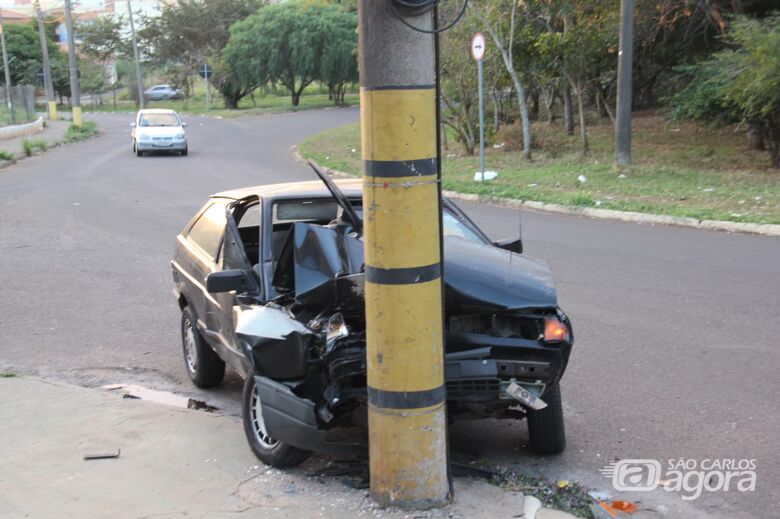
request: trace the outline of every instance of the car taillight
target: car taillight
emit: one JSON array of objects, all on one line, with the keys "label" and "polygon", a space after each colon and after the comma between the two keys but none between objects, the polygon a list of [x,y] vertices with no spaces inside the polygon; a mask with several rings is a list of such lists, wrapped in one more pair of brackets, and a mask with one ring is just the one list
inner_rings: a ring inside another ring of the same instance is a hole
[{"label": "car taillight", "polygon": [[545,317],[544,326],[544,342],[570,342],[570,334],[567,326],[556,316]]}]

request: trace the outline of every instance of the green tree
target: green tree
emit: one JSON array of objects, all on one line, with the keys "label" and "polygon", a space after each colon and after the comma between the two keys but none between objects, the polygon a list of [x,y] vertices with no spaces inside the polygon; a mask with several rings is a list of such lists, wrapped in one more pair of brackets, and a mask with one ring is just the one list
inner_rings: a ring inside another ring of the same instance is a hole
[{"label": "green tree", "polygon": [[[37,84],[42,81],[39,77],[42,64],[41,47],[36,25],[26,24],[10,24],[4,27],[5,32],[11,79],[11,83],[18,84],[22,83],[31,84]],[[47,40],[49,54],[52,61],[64,59],[64,55],[53,41]],[[0,69],[0,76],[4,77],[4,71]]]},{"label": "green tree", "polygon": [[[265,0],[181,0],[174,3],[162,3],[159,16],[143,19],[143,27],[138,32],[148,59],[158,66],[165,68],[167,75],[189,95],[190,89],[190,79],[202,63],[219,57],[230,36],[229,28],[236,22],[254,13],[265,4]],[[213,81],[224,97],[228,107],[235,107],[241,98],[251,92],[244,89],[237,91],[231,73],[225,73],[219,77],[215,74]],[[211,63],[212,67],[221,64]]]},{"label": "green tree", "polygon": [[121,17],[115,16],[102,16],[91,20],[77,21],[75,29],[80,41],[79,51],[90,57],[102,62],[128,55],[128,44],[122,36],[122,24]]},{"label": "green tree", "polygon": [[[356,23],[354,15],[337,6],[317,2],[305,3],[291,1],[265,7],[255,14],[231,26],[230,39],[222,54],[224,60],[234,74],[238,83],[247,87],[263,85],[271,80],[282,85],[289,91],[293,106],[298,106],[303,89],[316,80],[338,83],[348,81],[352,70],[348,62],[356,59],[355,53],[357,34],[344,28]],[[348,46],[334,37],[347,38]],[[346,56],[351,46],[350,57]]]},{"label": "green tree", "polygon": [[772,168],[780,168],[780,13],[761,19],[753,19],[742,16],[735,19],[730,32],[724,38],[730,48],[718,52],[694,67],[688,69],[692,74],[692,80],[686,88],[671,98],[673,117],[695,119],[720,124],[738,121],[752,125],[761,135],[768,144]]}]

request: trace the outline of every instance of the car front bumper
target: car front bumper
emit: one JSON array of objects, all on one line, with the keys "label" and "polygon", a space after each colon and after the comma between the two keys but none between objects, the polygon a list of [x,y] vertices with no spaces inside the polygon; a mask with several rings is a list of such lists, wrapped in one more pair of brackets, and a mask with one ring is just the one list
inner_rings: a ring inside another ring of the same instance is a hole
[{"label": "car front bumper", "polygon": [[172,140],[170,141],[137,141],[136,146],[139,151],[182,151],[187,149],[187,140],[178,141]]}]

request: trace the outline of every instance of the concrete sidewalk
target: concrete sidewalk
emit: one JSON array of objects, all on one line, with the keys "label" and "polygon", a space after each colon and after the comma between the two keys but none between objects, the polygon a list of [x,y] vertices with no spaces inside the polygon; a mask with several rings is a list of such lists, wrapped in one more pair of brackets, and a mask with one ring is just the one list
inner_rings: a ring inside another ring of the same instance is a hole
[{"label": "concrete sidewalk", "polygon": [[[90,389],[19,376],[0,380],[0,515],[3,519],[68,517],[89,518],[193,517],[198,518],[256,517],[271,518],[328,517],[376,517],[395,518],[418,517],[522,517],[524,497],[521,493],[510,492],[481,481],[455,479],[455,502],[443,510],[417,512],[377,509],[364,490],[349,489],[338,476],[327,476],[329,461],[319,458],[293,470],[281,471],[264,466],[256,460],[247,445],[240,420],[202,411],[186,410],[123,397],[121,392]],[[115,451],[121,449],[120,458],[85,461],[83,455]],[[547,511],[537,514],[537,519],[572,516]]]},{"label": "concrete sidewalk", "polygon": [[68,128],[71,124],[71,120],[64,120],[52,121],[46,120],[43,131],[29,136],[0,140],[0,150],[15,154],[18,160],[26,156],[21,142],[26,139],[32,141],[45,140],[50,147],[60,143],[63,140]]}]

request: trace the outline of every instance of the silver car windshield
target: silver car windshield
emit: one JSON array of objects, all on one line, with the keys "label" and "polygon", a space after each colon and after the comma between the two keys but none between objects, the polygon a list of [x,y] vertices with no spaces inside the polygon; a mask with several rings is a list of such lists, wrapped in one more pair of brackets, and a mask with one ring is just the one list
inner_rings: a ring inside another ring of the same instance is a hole
[{"label": "silver car windshield", "polygon": [[140,119],[139,126],[144,127],[164,127],[179,126],[180,124],[178,117],[174,114],[164,113],[151,113],[149,114],[142,114]]}]

